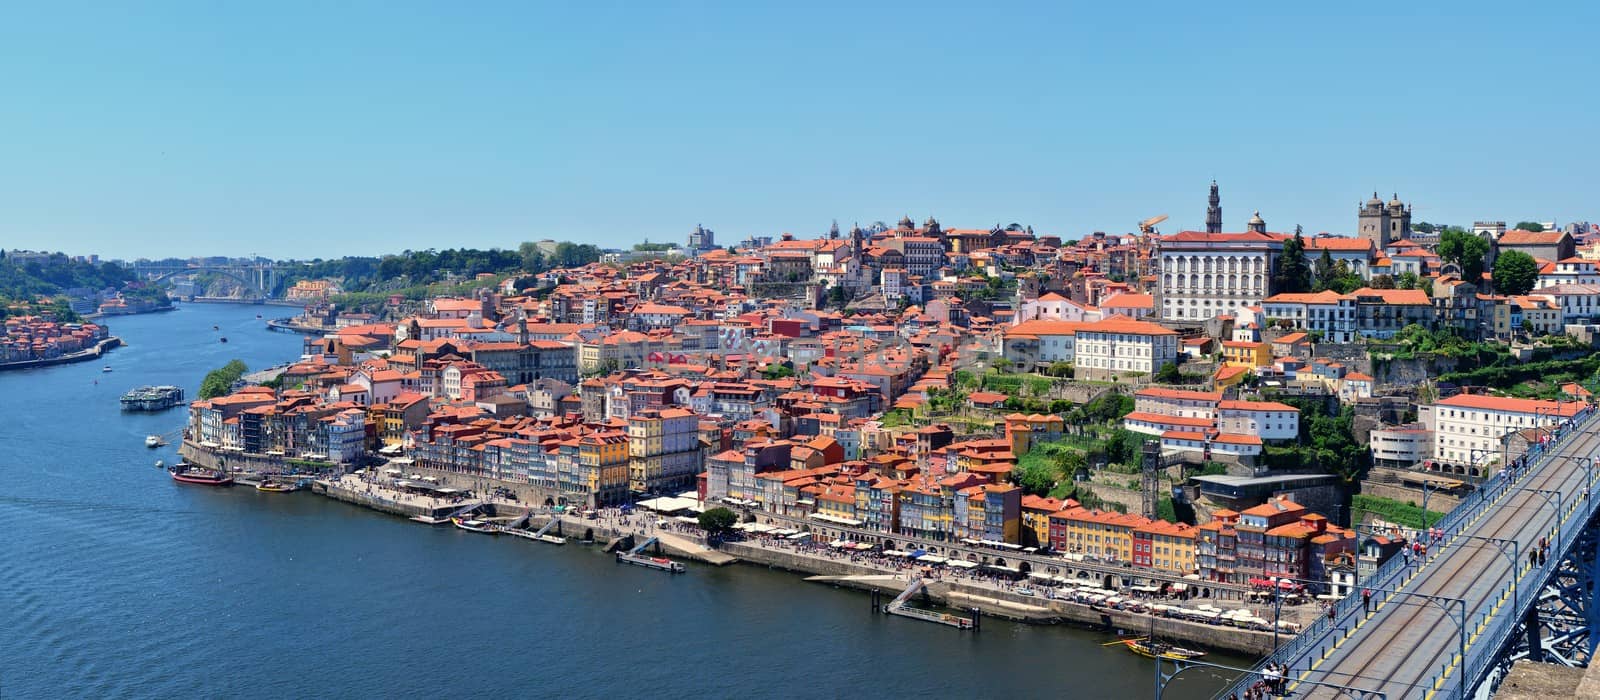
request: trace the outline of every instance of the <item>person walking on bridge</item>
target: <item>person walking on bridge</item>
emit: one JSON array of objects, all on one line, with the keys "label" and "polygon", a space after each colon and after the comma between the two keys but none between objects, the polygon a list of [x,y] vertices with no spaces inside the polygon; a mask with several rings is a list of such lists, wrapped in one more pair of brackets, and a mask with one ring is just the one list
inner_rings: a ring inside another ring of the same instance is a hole
[{"label": "person walking on bridge", "polygon": [[1364,589],[1362,593],[1362,597],[1364,608],[1364,614],[1369,615],[1372,613],[1371,604],[1372,591],[1369,589]]}]

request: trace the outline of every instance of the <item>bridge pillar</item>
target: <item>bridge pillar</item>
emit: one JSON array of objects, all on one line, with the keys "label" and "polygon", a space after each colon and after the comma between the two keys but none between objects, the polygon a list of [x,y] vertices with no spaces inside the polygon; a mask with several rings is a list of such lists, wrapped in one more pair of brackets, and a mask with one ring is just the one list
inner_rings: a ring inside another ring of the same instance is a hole
[{"label": "bridge pillar", "polygon": [[1537,605],[1528,609],[1523,621],[1526,637],[1525,643],[1527,647],[1527,658],[1532,661],[1542,662],[1544,658],[1540,623]]}]

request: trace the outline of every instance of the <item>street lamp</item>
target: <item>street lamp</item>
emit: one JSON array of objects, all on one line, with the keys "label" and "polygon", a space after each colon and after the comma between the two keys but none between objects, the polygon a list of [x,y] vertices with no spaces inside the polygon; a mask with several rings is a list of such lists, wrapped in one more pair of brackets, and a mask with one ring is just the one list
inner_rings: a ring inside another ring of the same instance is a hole
[{"label": "street lamp", "polygon": [[1594,507],[1591,493],[1593,488],[1593,475],[1594,459],[1590,457],[1577,457],[1576,459],[1585,469],[1585,479],[1583,491],[1583,496],[1586,503],[1586,521],[1593,516]]},{"label": "street lamp", "polygon": [[1519,609],[1519,587],[1517,567],[1520,557],[1520,548],[1518,540],[1473,535],[1458,533],[1456,537],[1482,541],[1495,544],[1498,552],[1503,556],[1508,555],[1503,546],[1508,543],[1511,545],[1510,560],[1510,575],[1513,598],[1513,610]]},{"label": "street lamp", "polygon": [[[1259,671],[1213,663],[1191,660],[1165,659],[1158,657],[1155,664],[1156,682],[1155,699],[1161,700],[1165,687],[1183,673],[1194,668],[1203,668],[1236,672],[1241,676],[1262,675]],[[1348,695],[1365,700],[1387,700],[1388,694],[1382,691],[1365,689],[1349,685],[1343,685],[1321,681],[1301,680],[1297,684],[1303,684],[1337,690],[1336,695]],[[1388,680],[1353,674],[1349,678],[1374,680],[1384,683],[1392,683]],[[1169,674],[1163,672],[1164,661],[1171,661],[1176,668]],[[1399,684],[1411,688],[1418,688],[1425,692],[1427,688],[1410,684]]]}]

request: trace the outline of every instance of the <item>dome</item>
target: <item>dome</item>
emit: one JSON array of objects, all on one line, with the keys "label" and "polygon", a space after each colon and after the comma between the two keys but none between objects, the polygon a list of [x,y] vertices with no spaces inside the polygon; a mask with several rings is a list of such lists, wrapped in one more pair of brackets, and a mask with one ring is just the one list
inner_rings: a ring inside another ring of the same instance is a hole
[{"label": "dome", "polygon": [[1383,204],[1382,200],[1379,198],[1376,192],[1374,192],[1372,198],[1367,201],[1367,206],[1372,207],[1381,207]]},{"label": "dome", "polygon": [[1260,215],[1259,211],[1256,211],[1252,217],[1249,221],[1250,224],[1264,224],[1264,221]]},{"label": "dome", "polygon": [[1392,208],[1399,208],[1404,206],[1402,202],[1398,198],[1397,193],[1395,193],[1387,205]]}]

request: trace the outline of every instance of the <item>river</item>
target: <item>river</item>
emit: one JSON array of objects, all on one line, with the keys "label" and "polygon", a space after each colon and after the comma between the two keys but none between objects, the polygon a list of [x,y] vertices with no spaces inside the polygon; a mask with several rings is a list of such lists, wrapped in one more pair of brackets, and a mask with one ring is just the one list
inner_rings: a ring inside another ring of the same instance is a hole
[{"label": "river", "polygon": [[[987,618],[978,634],[870,613],[866,594],[803,582],[794,574],[741,566],[717,568],[694,565],[681,577],[617,564],[609,557],[582,545],[561,547],[428,527],[303,493],[283,495],[176,485],[152,463],[177,459],[173,448],[146,449],[143,436],[180,430],[185,411],[123,415],[116,399],[138,384],[180,384],[193,396],[204,373],[237,357],[256,370],[291,359],[299,353],[299,336],[267,332],[255,314],[274,315],[275,307],[188,304],[173,313],[107,319],[127,344],[100,361],[0,374],[0,683],[0,697],[636,697],[1150,697],[1154,686],[1152,662],[1103,644],[1110,635],[1066,626],[1027,626]],[[1203,669],[1186,673],[1165,697],[1205,698],[1223,683]]]}]

